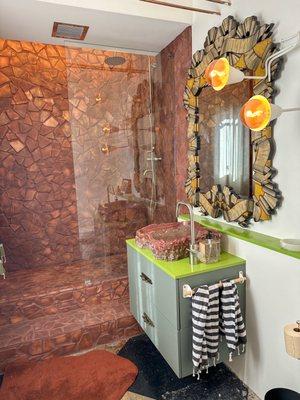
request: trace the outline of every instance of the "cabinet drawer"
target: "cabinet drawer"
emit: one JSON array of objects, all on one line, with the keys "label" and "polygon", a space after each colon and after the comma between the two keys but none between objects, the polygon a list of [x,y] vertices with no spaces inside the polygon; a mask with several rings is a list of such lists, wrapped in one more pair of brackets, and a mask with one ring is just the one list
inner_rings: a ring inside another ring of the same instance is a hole
[{"label": "cabinet drawer", "polygon": [[128,245],[128,260],[129,280],[131,307],[131,311],[139,322],[141,311],[153,306],[156,307],[175,329],[180,329],[179,322],[179,317],[177,297],[178,293],[178,282],[166,274],[153,264],[141,254],[137,252]]},{"label": "cabinet drawer", "polygon": [[[246,275],[245,270],[245,264],[243,265],[237,266],[221,269],[211,272],[197,275],[186,278],[179,279],[179,296],[180,318],[180,324],[181,328],[187,328],[192,326],[191,307],[191,298],[183,298],[182,291],[183,293],[183,285],[187,284],[191,286],[191,288],[196,288],[202,285],[208,285],[213,284],[221,280],[226,279],[232,279],[238,277],[239,271],[243,271],[244,275]],[[246,285],[237,285],[240,299],[241,309],[244,316],[245,314],[246,288]]]},{"label": "cabinet drawer", "polygon": [[156,307],[152,305],[143,311],[140,317],[141,321],[142,319],[141,326],[142,328],[167,362],[176,374],[180,377],[181,373],[180,359],[179,352],[179,344],[180,332],[171,325],[167,318],[165,318],[162,314]]}]

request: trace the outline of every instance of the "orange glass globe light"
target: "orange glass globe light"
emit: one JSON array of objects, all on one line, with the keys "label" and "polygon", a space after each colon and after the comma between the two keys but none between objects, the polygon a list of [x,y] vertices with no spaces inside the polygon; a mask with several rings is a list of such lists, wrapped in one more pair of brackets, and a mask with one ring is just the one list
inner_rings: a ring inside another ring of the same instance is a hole
[{"label": "orange glass globe light", "polygon": [[240,115],[241,120],[244,125],[250,129],[254,131],[260,131],[267,127],[271,120],[272,113],[271,110],[271,105],[265,97],[260,95],[256,95],[249,99],[244,105],[241,110]]},{"label": "orange glass globe light", "polygon": [[211,62],[206,69],[205,74],[205,78],[208,84],[214,88],[214,90],[219,91],[223,89],[227,84],[229,80],[230,67],[229,63],[227,59],[223,57],[223,58],[218,59]]}]

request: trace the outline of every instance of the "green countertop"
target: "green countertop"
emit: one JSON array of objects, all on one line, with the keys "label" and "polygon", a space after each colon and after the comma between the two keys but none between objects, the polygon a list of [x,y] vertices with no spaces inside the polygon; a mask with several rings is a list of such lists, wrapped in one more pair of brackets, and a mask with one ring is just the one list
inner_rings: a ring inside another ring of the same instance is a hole
[{"label": "green countertop", "polygon": [[176,261],[165,261],[156,259],[153,255],[152,251],[148,249],[143,249],[137,246],[134,239],[130,239],[125,242],[130,246],[145,257],[154,264],[174,279],[178,279],[187,277],[203,273],[211,272],[215,270],[231,267],[243,264],[245,264],[245,260],[226,252],[222,252],[220,259],[217,263],[208,264],[200,263],[192,267],[189,264],[189,259],[187,258]]},{"label": "green countertop", "polygon": [[[300,252],[296,252],[283,249],[280,244],[280,239],[275,237],[270,236],[238,227],[230,225],[226,223],[210,219],[212,218],[203,217],[195,215],[195,221],[208,228],[214,229],[224,234],[246,241],[257,245],[297,259],[300,259]],[[180,215],[179,219],[184,220],[189,220],[189,215]]]}]

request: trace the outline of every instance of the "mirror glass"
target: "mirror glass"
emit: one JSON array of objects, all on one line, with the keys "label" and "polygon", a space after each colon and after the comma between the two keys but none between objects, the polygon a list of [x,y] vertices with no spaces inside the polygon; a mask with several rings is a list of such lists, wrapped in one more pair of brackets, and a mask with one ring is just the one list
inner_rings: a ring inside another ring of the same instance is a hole
[{"label": "mirror glass", "polygon": [[239,115],[241,107],[252,95],[252,82],[246,80],[240,83],[226,86],[222,91],[216,91],[210,87],[203,88],[199,96],[199,131],[201,135],[200,165],[201,187],[205,192],[210,190],[214,184],[218,184],[232,187],[237,194],[248,197],[252,195],[251,184],[252,167],[251,152],[251,137],[250,132],[241,122]]}]

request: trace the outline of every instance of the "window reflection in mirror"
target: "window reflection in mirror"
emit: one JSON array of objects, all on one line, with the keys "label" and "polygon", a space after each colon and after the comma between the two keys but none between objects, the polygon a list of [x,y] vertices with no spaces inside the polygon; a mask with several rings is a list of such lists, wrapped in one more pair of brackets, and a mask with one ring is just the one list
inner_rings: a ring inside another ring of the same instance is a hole
[{"label": "window reflection in mirror", "polygon": [[239,116],[240,110],[242,106],[252,95],[252,82],[245,81],[234,85],[230,85],[218,92],[209,87],[204,87],[199,97],[199,130],[201,138],[200,163],[200,171],[201,179],[200,184],[202,193],[208,191],[215,184],[231,186],[237,194],[247,197],[251,195],[251,159],[250,132],[241,122]]}]

